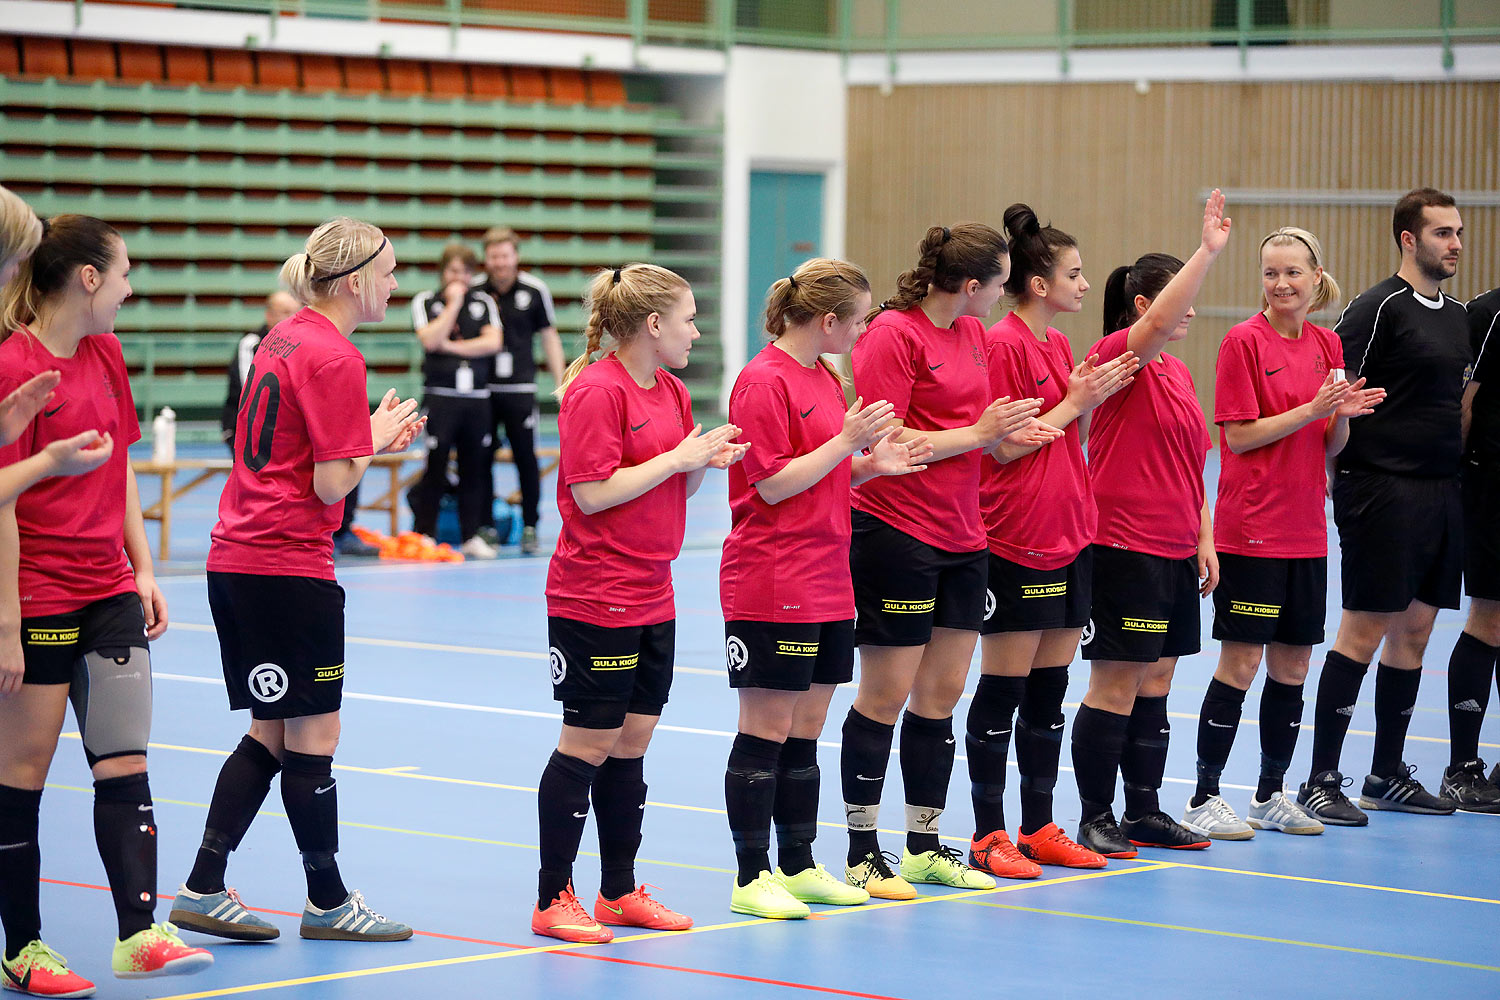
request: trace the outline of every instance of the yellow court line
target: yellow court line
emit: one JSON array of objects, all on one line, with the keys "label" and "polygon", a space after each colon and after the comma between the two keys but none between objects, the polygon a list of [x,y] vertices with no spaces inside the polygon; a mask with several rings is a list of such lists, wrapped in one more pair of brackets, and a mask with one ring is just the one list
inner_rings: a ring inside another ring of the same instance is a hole
[{"label": "yellow court line", "polygon": [[[452,966],[536,954],[605,946],[601,945],[566,943],[410,963],[239,986],[164,997],[159,1000],[197,1000],[399,972]],[[892,901],[821,911],[821,917],[845,916],[925,903],[964,901],[976,896],[1018,891],[1044,886],[1157,870],[1169,866],[1150,864],[1137,867],[1096,871],[1045,881],[1014,883],[994,889],[917,897],[912,900]],[[659,931],[619,938],[612,943],[617,946],[662,938],[680,939],[697,934],[757,926],[768,926],[786,923],[775,920],[754,918],[692,928],[686,931]]]},{"label": "yellow court line", "polygon": [[1307,941],[1156,922],[987,902],[982,900],[966,900],[968,904],[1022,912],[1206,935],[1363,955],[1492,972],[1500,972],[1500,966],[1495,966],[1423,956]]},{"label": "yellow court line", "polygon": [[1372,884],[1323,879],[1307,876],[1210,866],[1172,861],[1162,861],[1161,866],[1192,869],[1273,879],[1296,881],[1315,884],[1442,899],[1500,905],[1500,899],[1485,898]]}]

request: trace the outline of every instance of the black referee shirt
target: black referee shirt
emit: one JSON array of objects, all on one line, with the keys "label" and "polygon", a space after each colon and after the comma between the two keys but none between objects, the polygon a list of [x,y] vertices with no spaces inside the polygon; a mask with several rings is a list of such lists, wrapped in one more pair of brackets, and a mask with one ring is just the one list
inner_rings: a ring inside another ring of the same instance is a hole
[{"label": "black referee shirt", "polygon": [[[447,353],[427,352],[423,362],[424,388],[442,395],[463,395],[486,396],[493,369],[493,356],[466,358]],[[454,327],[449,336],[449,340],[466,340],[478,338],[486,325],[500,326],[500,315],[495,301],[485,292],[477,288],[470,288],[456,318]],[[446,303],[441,290],[419,292],[412,300],[414,329],[419,329],[442,313]],[[460,391],[456,384],[456,373],[465,362],[472,371],[472,385],[468,391]]]},{"label": "black referee shirt", "polygon": [[535,336],[539,331],[556,325],[551,293],[544,281],[522,270],[509,291],[501,293],[486,276],[475,286],[493,297],[499,308],[502,321],[503,350],[510,355],[508,374],[503,361],[491,381],[491,386],[505,391],[534,391],[536,378]]},{"label": "black referee shirt", "polygon": [[1490,464],[1500,463],[1500,287],[1484,293],[1469,302],[1466,307],[1469,320],[1471,345],[1475,359],[1471,379],[1478,387],[1472,402],[1471,424],[1468,441],[1468,453]]},{"label": "black referee shirt", "polygon": [[1372,414],[1352,419],[1348,444],[1338,457],[1338,467],[1428,478],[1456,476],[1462,451],[1461,404],[1465,373],[1474,359],[1469,342],[1469,320],[1463,305],[1439,292],[1437,299],[1422,298],[1404,279],[1393,275],[1353,299],[1334,328],[1342,340],[1348,379],[1366,377],[1369,386],[1385,388],[1388,395]]}]

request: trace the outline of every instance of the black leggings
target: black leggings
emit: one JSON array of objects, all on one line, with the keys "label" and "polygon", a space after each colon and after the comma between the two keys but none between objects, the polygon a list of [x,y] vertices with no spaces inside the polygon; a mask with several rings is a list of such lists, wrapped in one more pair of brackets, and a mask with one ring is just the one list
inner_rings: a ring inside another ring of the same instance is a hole
[{"label": "black leggings", "polygon": [[491,482],[488,470],[493,455],[489,430],[489,403],[482,397],[463,397],[430,395],[424,400],[428,418],[427,431],[431,444],[426,468],[420,481],[411,488],[408,497],[413,513],[415,531],[435,537],[440,500],[448,487],[447,473],[450,451],[457,454],[458,478],[457,492],[461,540],[469,540],[488,519],[487,511],[490,502]]},{"label": "black leggings", "polygon": [[494,439],[498,445],[501,429],[512,453],[520,485],[523,524],[529,528],[537,525],[540,494],[540,472],[535,450],[536,427],[538,419],[535,393],[531,391],[516,392],[496,391],[492,388],[490,408]]}]

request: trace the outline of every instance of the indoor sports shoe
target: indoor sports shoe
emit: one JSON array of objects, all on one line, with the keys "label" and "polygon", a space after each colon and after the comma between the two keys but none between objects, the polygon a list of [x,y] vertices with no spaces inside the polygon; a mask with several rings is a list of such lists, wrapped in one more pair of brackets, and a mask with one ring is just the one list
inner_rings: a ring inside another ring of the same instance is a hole
[{"label": "indoor sports shoe", "polygon": [[373,911],[365,901],[360,891],[354,889],[341,905],[327,910],[320,909],[308,901],[305,907],[299,931],[301,937],[306,939],[327,940],[375,941],[382,942],[407,940],[413,936],[413,929],[407,925],[387,918]]},{"label": "indoor sports shoe", "polygon": [[1368,816],[1351,802],[1341,789],[1352,784],[1352,778],[1347,778],[1337,771],[1322,771],[1300,786],[1295,802],[1310,816],[1328,825],[1358,827],[1367,826]]},{"label": "indoor sports shoe", "polygon": [[780,880],[770,872],[762,870],[749,885],[739,886],[737,878],[732,879],[732,888],[730,908],[733,912],[769,919],[805,919],[812,913],[806,904],[796,898]]},{"label": "indoor sports shoe", "polygon": [[1254,826],[1241,820],[1224,798],[1216,793],[1208,797],[1202,805],[1193,806],[1191,797],[1180,824],[1192,833],[1218,840],[1239,841],[1254,839]]},{"label": "indoor sports shoe", "polygon": [[1445,769],[1440,789],[1442,796],[1451,801],[1462,811],[1480,813],[1500,813],[1500,789],[1485,777],[1484,762],[1478,758]]},{"label": "indoor sports shoe", "polygon": [[478,560],[495,560],[499,555],[498,549],[489,545],[484,538],[476,534],[463,542],[459,550],[466,558]]},{"label": "indoor sports shoe", "polygon": [[536,527],[523,527],[522,536],[519,545],[521,555],[536,555],[540,550],[540,544]]},{"label": "indoor sports shoe", "polygon": [[93,996],[96,991],[95,984],[67,969],[67,960],[38,939],[32,941],[11,961],[0,960],[0,967],[3,971],[3,985],[7,989],[27,995],[55,998],[80,998]]},{"label": "indoor sports shoe", "polygon": [[1041,873],[1040,865],[1022,856],[1004,830],[997,830],[983,837],[971,841],[968,862],[971,867],[999,878],[1023,880],[1037,878]]},{"label": "indoor sports shoe", "polygon": [[538,903],[534,908],[530,927],[534,934],[548,936],[575,943],[606,943],[613,940],[613,932],[589,915],[575,896],[571,884],[544,910]]},{"label": "indoor sports shoe", "polygon": [[1108,859],[1135,859],[1138,855],[1138,851],[1121,831],[1111,811],[1106,811],[1101,814],[1081,821],[1078,835],[1076,839],[1078,844]]},{"label": "indoor sports shoe", "polygon": [[777,867],[773,877],[799,902],[846,906],[861,905],[869,901],[870,895],[865,889],[838,881],[821,863],[790,876]]},{"label": "indoor sports shoe", "polygon": [[1248,824],[1256,830],[1272,830],[1294,835],[1319,835],[1325,831],[1324,824],[1306,812],[1282,790],[1275,793],[1263,802],[1252,795],[1248,816]]},{"label": "indoor sports shoe", "polygon": [[1189,830],[1161,811],[1148,813],[1139,819],[1124,817],[1120,825],[1121,832],[1134,846],[1182,850],[1203,850],[1211,844],[1209,838]]},{"label": "indoor sports shoe", "polygon": [[180,887],[169,915],[169,920],[179,928],[230,939],[249,941],[264,941],[278,938],[280,931],[276,926],[252,914],[244,907],[237,891],[229,887],[224,892],[199,894],[193,892],[184,885]]},{"label": "indoor sports shoe", "polygon": [[872,898],[890,900],[908,900],[916,898],[917,894],[914,888],[891,868],[890,862],[899,862],[893,854],[882,852],[866,852],[863,862],[846,867],[846,881],[849,885],[865,889]]},{"label": "indoor sports shoe", "polygon": [[1054,823],[1050,823],[1032,834],[1021,833],[1018,845],[1020,853],[1039,865],[1049,865],[1080,869],[1099,869],[1107,866],[1107,860],[1104,856],[1073,841]]},{"label": "indoor sports shoe", "polygon": [[178,935],[176,926],[169,922],[155,924],[114,944],[111,962],[113,973],[117,978],[132,979],[191,974],[213,965],[213,956],[205,949],[187,946]]},{"label": "indoor sports shoe", "polygon": [[1398,774],[1389,777],[1367,776],[1363,784],[1359,805],[1366,809],[1396,811],[1433,815],[1452,815],[1456,807],[1453,801],[1430,794],[1413,775],[1417,767],[1402,762]]},{"label": "indoor sports shoe", "polygon": [[954,848],[943,845],[934,850],[912,854],[904,848],[900,864],[900,871],[903,878],[910,882],[945,885],[957,888],[973,890],[993,889],[997,885],[992,877],[963,863],[960,852]]},{"label": "indoor sports shoe", "polygon": [[680,931],[690,929],[693,925],[692,918],[672,910],[650,896],[643,885],[614,900],[607,900],[602,894],[597,897],[594,909],[595,920],[605,925],[637,927],[660,931]]}]

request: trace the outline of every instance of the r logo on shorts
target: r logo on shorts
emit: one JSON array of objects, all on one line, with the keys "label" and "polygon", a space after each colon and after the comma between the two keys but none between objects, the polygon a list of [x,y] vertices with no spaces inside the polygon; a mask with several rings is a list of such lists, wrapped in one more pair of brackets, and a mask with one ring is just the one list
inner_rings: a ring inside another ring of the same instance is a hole
[{"label": "r logo on shorts", "polygon": [[1095,634],[1095,626],[1091,617],[1084,627],[1081,634],[1081,644],[1086,645],[1092,642]]},{"label": "r logo on shorts", "polygon": [[996,609],[996,599],[993,590],[986,589],[985,597],[984,620],[987,621],[991,620]]},{"label": "r logo on shorts", "polygon": [[273,663],[262,663],[251,671],[248,678],[248,683],[252,696],[264,703],[276,702],[284,696],[289,686],[288,676],[283,668]]},{"label": "r logo on shorts", "polygon": [[560,684],[566,676],[567,670],[566,660],[561,650],[554,646],[549,649],[549,657],[551,681],[554,686]]},{"label": "r logo on shorts", "polygon": [[749,659],[749,653],[745,642],[737,636],[730,636],[726,643],[726,662],[731,671],[741,671],[747,666]]}]

